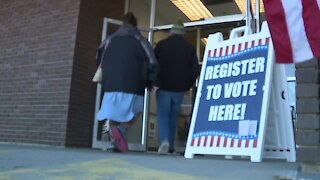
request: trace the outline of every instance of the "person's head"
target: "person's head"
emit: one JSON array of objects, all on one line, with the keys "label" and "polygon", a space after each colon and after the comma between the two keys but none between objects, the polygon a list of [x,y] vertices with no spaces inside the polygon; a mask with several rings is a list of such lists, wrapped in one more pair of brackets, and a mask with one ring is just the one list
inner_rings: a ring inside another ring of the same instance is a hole
[{"label": "person's head", "polygon": [[133,13],[131,12],[129,12],[125,14],[123,18],[123,23],[125,24],[129,24],[135,27],[137,27],[137,20]]},{"label": "person's head", "polygon": [[170,34],[178,34],[183,35],[185,34],[185,30],[182,20],[178,20],[175,24],[173,24],[172,28],[170,30]]}]

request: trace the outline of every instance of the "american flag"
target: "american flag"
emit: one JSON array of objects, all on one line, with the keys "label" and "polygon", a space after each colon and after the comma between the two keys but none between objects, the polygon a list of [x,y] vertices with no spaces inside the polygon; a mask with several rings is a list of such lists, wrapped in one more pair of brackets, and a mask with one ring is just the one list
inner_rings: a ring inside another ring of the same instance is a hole
[{"label": "american flag", "polygon": [[320,56],[320,0],[263,0],[265,9],[266,17],[269,27],[274,47],[276,59],[276,63],[297,63],[306,61]]}]

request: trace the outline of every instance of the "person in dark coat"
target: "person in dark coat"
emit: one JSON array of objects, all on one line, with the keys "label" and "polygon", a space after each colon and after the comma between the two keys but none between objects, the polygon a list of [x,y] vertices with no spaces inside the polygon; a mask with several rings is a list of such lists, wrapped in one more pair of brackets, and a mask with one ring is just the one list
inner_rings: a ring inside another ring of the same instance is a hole
[{"label": "person in dark coat", "polygon": [[158,152],[162,154],[174,151],[174,143],[180,107],[183,101],[184,95],[194,85],[199,73],[199,67],[198,60],[195,49],[192,45],[187,42],[183,36],[185,33],[185,29],[182,21],[177,21],[170,30],[170,37],[159,42],[155,48],[155,54],[160,67],[159,77],[160,83],[159,89],[156,93],[158,129],[158,133],[160,145]]},{"label": "person in dark coat", "polygon": [[109,123],[109,132],[115,148],[122,152],[128,151],[128,146],[125,137],[125,133],[128,127],[133,124],[136,115],[143,111],[144,93],[146,88],[152,89],[157,87],[158,65],[151,46],[149,42],[143,37],[137,28],[137,20],[132,13],[127,13],[124,17],[123,24],[116,32],[109,37],[100,45],[97,56],[98,64],[100,64],[100,59],[102,59],[102,71],[103,73],[102,84],[104,92],[101,108],[97,115],[97,120],[101,121],[107,119]]}]

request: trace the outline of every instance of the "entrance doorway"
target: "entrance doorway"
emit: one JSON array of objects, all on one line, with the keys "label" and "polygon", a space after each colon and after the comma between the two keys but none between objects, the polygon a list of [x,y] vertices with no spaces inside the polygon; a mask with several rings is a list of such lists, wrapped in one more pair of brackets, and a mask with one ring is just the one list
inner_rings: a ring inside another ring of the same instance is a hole
[{"label": "entrance doorway", "polygon": [[[184,24],[187,30],[186,38],[193,44],[197,51],[197,54],[201,64],[203,53],[208,35],[217,32],[222,32],[227,39],[230,31],[233,28],[246,25],[247,26],[252,26],[245,22],[251,22],[251,20],[247,20],[250,14],[241,14],[241,12],[236,12],[240,14],[231,14],[235,12],[232,8],[228,6],[226,13],[232,15],[222,15],[212,18],[195,21],[188,21],[184,19],[185,23]],[[150,94],[146,91],[145,93],[144,110],[143,114],[137,118],[136,124],[129,129],[128,136],[129,150],[134,151],[156,151],[158,147],[157,122],[156,106],[154,94]],[[148,33],[148,38],[151,44],[154,45],[159,41],[168,36],[167,32],[173,24],[168,24],[155,26],[156,15],[155,11],[162,8],[169,12],[165,14],[169,22],[172,23],[175,16],[182,17],[177,8],[176,12],[170,11],[175,8],[168,0],[158,1],[159,3],[156,7],[156,0],[145,1],[135,0],[129,0],[132,2],[130,6],[136,6],[128,9],[132,12],[139,15],[141,20],[148,21],[143,11],[150,12],[150,26],[142,30],[144,34]],[[193,102],[193,96],[196,88],[186,93],[185,101],[182,105],[180,112],[180,116],[178,120],[178,125],[175,150],[178,152],[184,152],[186,140],[188,133],[189,124]],[[105,123],[94,120],[93,141],[92,148],[106,148],[110,143],[106,134],[102,133],[102,128]],[[109,18],[105,18],[103,27],[102,40],[119,27],[123,22]],[[96,107],[95,115],[98,112],[102,97],[101,86],[97,84]],[[253,20],[256,24],[256,30],[259,31],[260,17],[259,13],[254,15]],[[222,4],[214,7],[220,9],[224,9]],[[145,9],[146,2],[150,7],[150,11]],[[168,4],[173,7],[168,10]],[[257,8],[255,12],[260,12]],[[161,25],[161,21],[157,18]],[[295,114],[293,111],[293,118]]]}]

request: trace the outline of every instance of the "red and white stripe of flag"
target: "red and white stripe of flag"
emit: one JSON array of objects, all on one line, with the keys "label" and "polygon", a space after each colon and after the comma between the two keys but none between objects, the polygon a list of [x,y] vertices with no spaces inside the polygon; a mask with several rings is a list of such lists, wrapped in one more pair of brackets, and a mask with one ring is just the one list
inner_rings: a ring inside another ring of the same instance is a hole
[{"label": "red and white stripe of flag", "polygon": [[320,57],[320,0],[263,0],[264,2],[265,13],[274,46],[276,59],[276,63],[297,63],[309,60],[315,57]]},{"label": "red and white stripe of flag", "polygon": [[250,139],[244,140],[231,138],[227,137],[219,136],[199,136],[201,137],[196,137],[192,138],[191,143],[190,145],[193,147],[204,147],[211,148],[209,147],[216,148],[257,148],[257,143],[258,143],[257,139]]},{"label": "red and white stripe of flag", "polygon": [[208,57],[220,57],[233,54],[249,48],[256,46],[264,45],[269,44],[270,40],[270,38],[265,38],[263,39],[258,39],[250,41],[244,42],[238,44],[228,45],[230,46],[221,47],[214,49],[208,51]]}]

